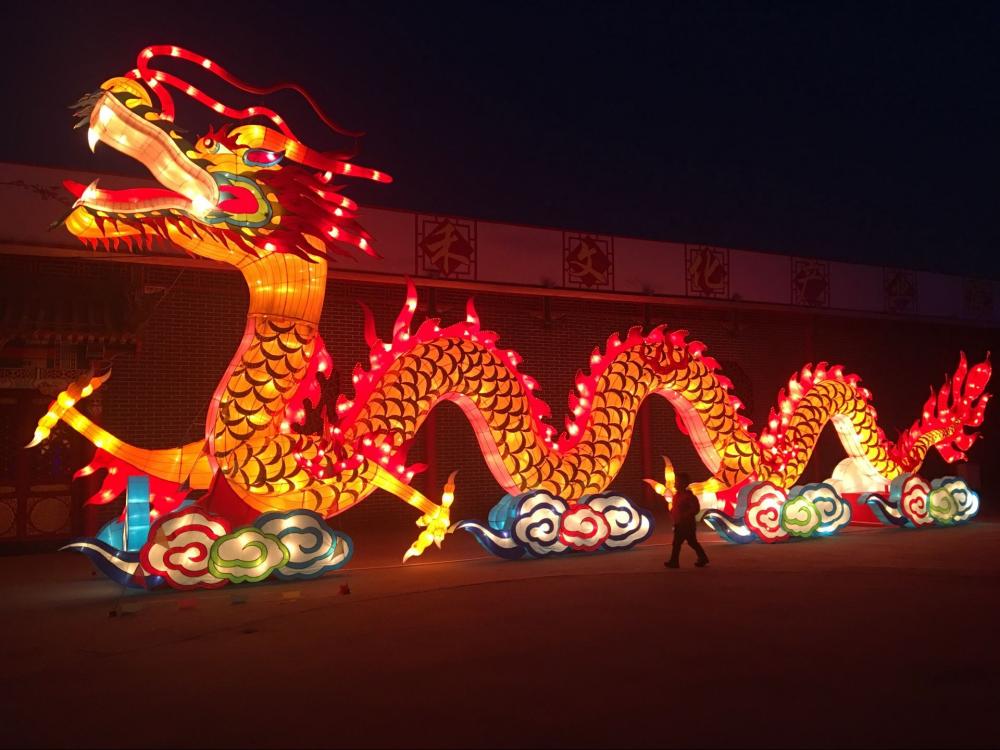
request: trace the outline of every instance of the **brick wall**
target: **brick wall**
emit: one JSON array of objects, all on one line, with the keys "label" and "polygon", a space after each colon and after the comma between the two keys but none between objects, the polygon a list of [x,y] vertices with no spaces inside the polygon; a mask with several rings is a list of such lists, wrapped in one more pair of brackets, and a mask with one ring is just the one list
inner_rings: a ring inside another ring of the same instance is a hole
[{"label": "brick wall", "polygon": [[[976,359],[996,345],[996,330],[939,324],[839,317],[807,312],[771,312],[551,298],[548,323],[543,322],[543,298],[474,292],[483,327],[499,332],[501,344],[517,350],[523,358],[522,370],[536,378],[553,411],[552,424],[561,427],[575,371],[586,367],[594,345],[602,346],[610,333],[644,321],[688,329],[692,339],[702,340],[732,379],[756,426],[763,423],[777,391],[804,362],[824,359],[858,373],[873,392],[880,422],[890,437],[917,417],[929,385],[940,386],[944,373],[953,370],[960,348]],[[247,299],[240,276],[225,271],[143,266],[144,284],[168,289],[142,329],[139,351],[115,358],[112,377],[101,392],[101,424],[124,440],[149,448],[173,446],[202,436],[207,404],[241,336]],[[342,381],[348,385],[354,362],[367,362],[359,300],[371,307],[381,333],[387,333],[404,300],[401,284],[364,282],[330,281],[321,329]],[[436,486],[428,486],[428,476],[414,480],[419,488],[435,498],[448,472],[459,469],[455,517],[483,517],[502,494],[482,460],[471,428],[455,405],[445,403],[435,411]],[[675,426],[672,410],[662,399],[653,399],[642,407],[649,424],[650,477],[661,473],[660,455],[666,454],[696,478],[706,476],[688,440]],[[26,283],[42,283],[49,275],[135,274],[135,268],[123,263],[3,257],[3,270]],[[350,513],[350,526],[413,524],[414,512],[394,498],[379,491]],[[973,462],[981,468],[984,503],[989,507],[989,488],[1000,486],[1000,417],[994,411],[987,416],[986,435],[972,450]],[[639,429],[632,450],[612,488],[660,510],[642,483],[644,443]],[[814,482],[826,477],[843,454],[830,427],[806,476]],[[463,318],[467,292],[437,289],[433,296],[444,324]],[[924,464],[926,477],[949,473],[935,451]],[[409,454],[414,462],[426,459],[428,446],[422,432]],[[428,288],[419,288],[422,306],[428,301]],[[105,508],[99,516],[107,518],[118,508]]]}]

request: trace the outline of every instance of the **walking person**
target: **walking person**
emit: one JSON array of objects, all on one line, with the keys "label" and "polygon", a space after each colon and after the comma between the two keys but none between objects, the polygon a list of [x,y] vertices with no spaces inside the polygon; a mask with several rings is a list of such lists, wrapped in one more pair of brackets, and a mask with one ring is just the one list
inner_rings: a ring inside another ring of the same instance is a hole
[{"label": "walking person", "polygon": [[678,475],[676,484],[677,488],[670,507],[674,530],[673,534],[672,552],[669,560],[663,564],[668,568],[678,568],[681,546],[685,541],[695,551],[697,558],[695,565],[700,568],[708,565],[709,560],[704,550],[697,540],[696,534],[697,528],[697,516],[700,510],[700,505],[698,499],[688,487],[690,480],[688,474],[682,473]]}]

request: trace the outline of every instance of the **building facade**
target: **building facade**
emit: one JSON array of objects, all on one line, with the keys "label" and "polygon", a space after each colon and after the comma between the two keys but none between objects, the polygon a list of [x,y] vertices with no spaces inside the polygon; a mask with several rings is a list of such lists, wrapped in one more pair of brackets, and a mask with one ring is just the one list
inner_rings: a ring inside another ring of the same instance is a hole
[{"label": "building facade", "polygon": [[[880,421],[890,438],[918,417],[929,385],[939,386],[964,349],[972,360],[995,348],[1000,317],[1000,284],[994,280],[843,263],[724,248],[670,243],[369,208],[360,217],[382,256],[332,264],[321,331],[336,365],[326,395],[351,394],[351,369],[368,358],[360,301],[372,309],[380,332],[388,331],[403,303],[406,278],[414,279],[419,293],[417,316],[440,317],[445,324],[465,317],[465,299],[473,297],[484,327],[499,333],[501,344],[517,351],[552,409],[551,425],[562,425],[574,376],[613,332],[661,324],[689,330],[721,364],[755,425],[764,423],[778,390],[803,363],[827,360],[859,374],[874,396]],[[237,272],[161,246],[146,254],[86,250],[62,229],[47,230],[70,208],[71,198],[59,185],[64,177],[89,182],[93,177],[39,167],[0,164],[0,530],[0,550],[32,549],[89,531],[120,511],[120,503],[84,509],[93,478],[70,483],[72,472],[86,462],[90,448],[63,425],[41,449],[22,450],[50,399],[85,368],[111,363],[112,379],[82,407],[111,432],[144,448],[171,447],[202,436],[207,406],[242,333],[248,295]],[[433,497],[450,471],[459,469],[455,518],[483,518],[502,493],[483,461],[472,430],[457,407],[446,403],[435,409],[408,456],[429,466],[413,483]],[[613,488],[660,513],[641,478],[658,476],[663,454],[697,478],[707,475],[665,401],[653,398],[643,406],[631,452]],[[982,441],[972,449],[972,463],[950,470],[933,451],[925,464],[927,477],[959,472],[982,489],[987,513],[990,507],[989,487],[1000,486],[1000,429],[989,412]],[[412,524],[413,510],[378,491],[350,513],[352,526]],[[832,428],[826,431],[805,477],[815,482],[827,477],[843,454]],[[115,187],[115,178],[107,175],[100,184]]]}]

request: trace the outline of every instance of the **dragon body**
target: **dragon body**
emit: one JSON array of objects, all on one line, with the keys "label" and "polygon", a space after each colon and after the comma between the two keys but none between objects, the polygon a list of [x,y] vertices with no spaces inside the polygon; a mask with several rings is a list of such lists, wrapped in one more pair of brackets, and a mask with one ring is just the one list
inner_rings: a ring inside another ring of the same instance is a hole
[{"label": "dragon body", "polygon": [[[969,368],[963,355],[954,377],[929,399],[920,418],[893,443],[878,425],[869,392],[840,366],[810,365],[792,377],[759,436],[752,432],[730,383],[701,342],[688,340],[686,331],[630,329],[624,337],[614,334],[577,375],[563,431],[548,425],[549,407],[535,395],[536,381],[521,372],[516,352],[499,347],[496,334],[482,328],[471,301],[464,321],[444,327],[434,318],[412,327],[417,298],[412,284],[389,339],[379,339],[369,313],[365,334],[371,350],[368,366],[354,368],[354,397],[341,395],[316,434],[303,434],[304,410],[319,403],[319,377],[333,367],[318,330],[331,257],[352,250],[372,253],[371,238],[355,221],[356,205],[341,194],[340,175],[389,182],[386,173],[353,165],[344,154],[318,153],[298,141],[283,119],[263,107],[235,110],[152,66],[151,60],[164,55],[195,63],[246,91],[268,93],[245,84],[211,61],[175,46],[144,49],[136,69],[81,100],[81,123],[87,125],[91,146],[100,141],[143,162],[164,188],[111,192],[67,182],[77,201],[65,224],[86,244],[131,249],[162,239],[196,256],[227,263],[242,273],[251,297],[244,336],[209,405],[203,440],[176,449],[146,450],[129,445],[88,420],[73,405],[103,382],[102,377],[81,380],[62,393],[38,425],[36,443],[62,418],[100,449],[86,472],[110,470],[94,501],[106,503],[121,493],[124,474],[141,472],[153,477],[152,516],[167,517],[177,509],[189,488],[217,490],[222,482],[234,500],[225,508],[248,519],[258,514],[310,511],[326,519],[349,509],[380,488],[420,509],[423,532],[407,554],[418,554],[448,531],[454,484],[450,479],[439,505],[418,492],[410,482],[421,467],[407,464],[406,449],[429,414],[443,399],[458,403],[471,423],[488,466],[501,487],[512,497],[541,492],[571,509],[605,493],[625,461],[641,403],[654,394],[668,399],[711,476],[695,488],[706,497],[727,498],[751,481],[789,490],[799,481],[825,424],[833,423],[849,457],[886,483],[917,471],[932,446],[950,462],[962,459],[976,437],[966,429],[983,423],[989,360]],[[236,122],[188,143],[176,130],[168,87],[184,92]]]}]

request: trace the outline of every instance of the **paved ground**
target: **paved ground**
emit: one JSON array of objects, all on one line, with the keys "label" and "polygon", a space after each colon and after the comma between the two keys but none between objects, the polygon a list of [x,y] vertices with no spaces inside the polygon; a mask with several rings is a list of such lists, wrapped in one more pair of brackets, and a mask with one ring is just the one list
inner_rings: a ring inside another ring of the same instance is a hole
[{"label": "paved ground", "polygon": [[189,594],[166,592],[119,598],[115,587],[90,575],[88,562],[70,553],[0,559],[0,594],[4,651],[0,731],[3,744],[42,746],[788,746],[993,746],[1000,628],[1000,523],[980,522],[963,528],[912,532],[878,529],[853,530],[838,538],[769,547],[711,544],[709,569],[663,570],[664,546],[650,545],[631,552],[512,563],[485,558],[467,536],[451,538],[421,564],[395,564],[410,538],[371,540],[358,533],[359,557],[345,573],[306,584],[265,584]]}]

